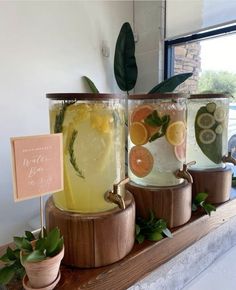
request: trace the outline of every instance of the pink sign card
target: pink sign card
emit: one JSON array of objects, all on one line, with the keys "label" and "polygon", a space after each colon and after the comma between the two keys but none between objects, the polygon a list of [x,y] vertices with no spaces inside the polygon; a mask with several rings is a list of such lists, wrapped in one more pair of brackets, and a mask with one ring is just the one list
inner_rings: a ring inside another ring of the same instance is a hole
[{"label": "pink sign card", "polygon": [[18,201],[28,199],[50,193],[59,191],[63,189],[63,174],[62,133],[57,134],[53,134],[34,136],[11,138],[12,154],[14,197],[15,201]]}]

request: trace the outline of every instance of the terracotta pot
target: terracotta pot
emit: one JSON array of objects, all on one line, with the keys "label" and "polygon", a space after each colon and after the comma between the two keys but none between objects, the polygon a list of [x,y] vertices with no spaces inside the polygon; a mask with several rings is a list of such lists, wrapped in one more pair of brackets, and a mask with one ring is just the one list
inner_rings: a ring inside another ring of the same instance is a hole
[{"label": "terracotta pot", "polygon": [[53,257],[45,259],[45,260],[38,262],[24,262],[23,266],[24,266],[26,273],[28,277],[30,286],[32,286],[32,288],[43,288],[51,285],[56,279],[57,281],[61,261],[64,255],[64,246],[60,253]]}]

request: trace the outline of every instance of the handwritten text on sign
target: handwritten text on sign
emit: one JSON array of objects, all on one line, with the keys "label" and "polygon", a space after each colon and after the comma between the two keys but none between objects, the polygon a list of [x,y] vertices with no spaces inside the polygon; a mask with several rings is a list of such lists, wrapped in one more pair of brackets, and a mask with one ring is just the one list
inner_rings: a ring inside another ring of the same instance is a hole
[{"label": "handwritten text on sign", "polygon": [[52,135],[47,135],[24,137],[11,138],[13,161],[14,196],[16,201],[27,199],[38,196],[59,191],[63,189],[63,167],[62,144],[62,134],[50,134]]}]

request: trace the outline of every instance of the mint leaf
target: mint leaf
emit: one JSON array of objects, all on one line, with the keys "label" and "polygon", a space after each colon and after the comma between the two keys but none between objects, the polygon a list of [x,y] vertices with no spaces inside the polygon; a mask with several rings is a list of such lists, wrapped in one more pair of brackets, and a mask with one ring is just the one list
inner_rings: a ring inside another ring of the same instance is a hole
[{"label": "mint leaf", "polygon": [[212,211],[216,211],[216,207],[208,203],[204,203],[206,204],[203,204],[203,207],[207,214],[210,216]]},{"label": "mint leaf", "polygon": [[196,204],[201,204],[201,202],[205,201],[208,196],[208,194],[206,193],[199,193],[195,196],[194,201]]},{"label": "mint leaf", "polygon": [[141,235],[136,236],[136,239],[139,244],[141,244],[145,239],[144,235],[143,235],[139,234]]}]

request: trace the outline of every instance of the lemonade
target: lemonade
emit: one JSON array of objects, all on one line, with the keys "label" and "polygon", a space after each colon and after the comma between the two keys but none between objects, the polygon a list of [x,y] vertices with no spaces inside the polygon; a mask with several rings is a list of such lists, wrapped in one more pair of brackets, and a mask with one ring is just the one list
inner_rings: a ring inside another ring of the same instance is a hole
[{"label": "lemonade", "polygon": [[170,186],[182,183],[183,179],[176,178],[175,173],[178,169],[182,169],[183,164],[185,161],[186,139],[186,98],[179,94],[156,94],[154,95],[138,95],[130,96],[128,104],[129,111],[128,159],[129,163],[128,173],[131,180],[136,183],[145,186]]},{"label": "lemonade", "polygon": [[222,161],[222,157],[227,154],[227,141],[228,119],[229,101],[228,97],[222,94],[203,94],[201,95],[192,95],[188,102],[188,110],[187,153],[187,162],[195,160],[196,164],[191,167],[194,169],[206,169],[224,167],[225,165]]},{"label": "lemonade", "polygon": [[[113,203],[109,203],[104,199],[104,195],[108,190],[112,190],[114,184],[125,178],[124,165],[124,154],[125,150],[124,145],[124,114],[123,101],[116,99],[107,99],[107,95],[103,99],[103,95],[99,95],[100,99],[94,101],[93,96],[88,100],[82,100],[88,96],[85,94],[73,94],[72,97],[68,93],[68,96],[62,95],[66,101],[51,101],[50,112],[50,122],[51,132],[63,132],[64,162],[64,190],[54,194],[54,202],[58,208],[82,213],[106,211],[117,206]],[[58,98],[53,93],[47,96],[52,99]]]}]

